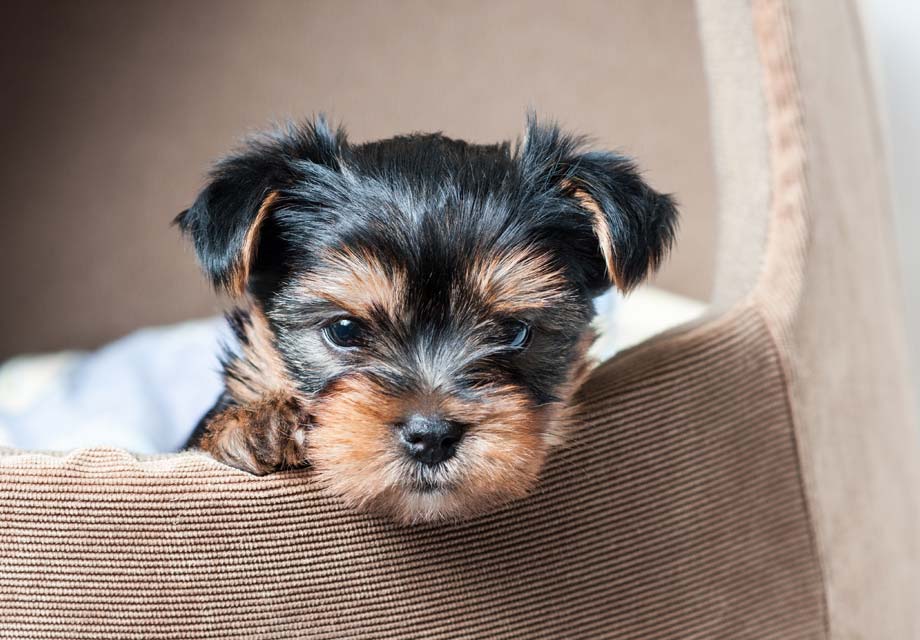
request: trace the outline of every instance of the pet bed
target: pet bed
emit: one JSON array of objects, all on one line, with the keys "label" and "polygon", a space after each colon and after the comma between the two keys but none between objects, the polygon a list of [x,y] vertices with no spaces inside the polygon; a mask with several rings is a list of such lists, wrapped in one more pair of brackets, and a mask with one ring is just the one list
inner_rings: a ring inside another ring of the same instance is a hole
[{"label": "pet bed", "polygon": [[840,637],[907,638],[920,636],[920,526],[918,433],[912,423],[877,135],[853,4],[831,0],[699,0],[698,13],[709,83],[721,206],[721,238],[713,313],[641,343],[598,368],[583,390],[582,428],[575,442],[552,459],[535,494],[491,515],[456,525],[402,527],[345,509],[301,472],[253,478],[196,453],[141,458],[116,449],[87,449],[60,456],[8,449],[0,459],[0,636],[56,638],[771,638]]}]

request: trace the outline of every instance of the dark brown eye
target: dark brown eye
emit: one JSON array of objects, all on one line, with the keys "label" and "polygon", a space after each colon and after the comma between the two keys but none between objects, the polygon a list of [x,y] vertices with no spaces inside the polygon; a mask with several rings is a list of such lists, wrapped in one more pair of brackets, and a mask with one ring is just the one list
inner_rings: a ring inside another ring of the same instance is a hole
[{"label": "dark brown eye", "polygon": [[359,321],[349,318],[341,318],[324,327],[323,332],[327,340],[335,346],[343,348],[352,348],[358,346],[361,342],[364,335],[363,327]]},{"label": "dark brown eye", "polygon": [[531,335],[531,327],[525,322],[518,320],[510,320],[504,324],[504,333],[505,343],[509,348],[519,350],[524,348],[528,345]]}]

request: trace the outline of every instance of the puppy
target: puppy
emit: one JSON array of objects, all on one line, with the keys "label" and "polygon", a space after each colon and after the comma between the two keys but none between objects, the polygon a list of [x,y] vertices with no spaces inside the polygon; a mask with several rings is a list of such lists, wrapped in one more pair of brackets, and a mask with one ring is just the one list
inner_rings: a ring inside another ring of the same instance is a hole
[{"label": "puppy", "polygon": [[308,465],[328,488],[353,506],[372,509],[406,522],[467,517],[526,494],[533,487],[549,451],[563,443],[570,431],[573,395],[589,368],[585,353],[592,341],[593,298],[613,286],[627,292],[659,265],[673,241],[677,215],[673,200],[647,186],[630,160],[610,152],[586,150],[584,140],[529,118],[522,141],[481,146],[435,134],[416,134],[358,145],[349,144],[342,129],[332,131],[322,119],[261,137],[219,163],[192,207],[179,215],[176,222],[193,241],[199,260],[215,287],[232,295],[237,307],[227,315],[240,345],[224,355],[225,392],[188,442],[230,465],[258,475]]}]

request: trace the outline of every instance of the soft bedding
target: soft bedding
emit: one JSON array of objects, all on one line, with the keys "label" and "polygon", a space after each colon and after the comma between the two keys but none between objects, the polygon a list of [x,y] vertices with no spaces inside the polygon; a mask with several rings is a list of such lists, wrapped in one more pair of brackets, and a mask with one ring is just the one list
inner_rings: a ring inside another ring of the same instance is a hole
[{"label": "soft bedding", "polygon": [[217,358],[220,341],[226,337],[227,331],[221,319],[215,318],[165,327],[139,330],[92,353],[68,352],[15,358],[0,366],[0,445],[32,450],[64,450],[99,445],[111,446],[139,453],[171,452],[180,448],[199,419],[215,401],[222,388]]}]

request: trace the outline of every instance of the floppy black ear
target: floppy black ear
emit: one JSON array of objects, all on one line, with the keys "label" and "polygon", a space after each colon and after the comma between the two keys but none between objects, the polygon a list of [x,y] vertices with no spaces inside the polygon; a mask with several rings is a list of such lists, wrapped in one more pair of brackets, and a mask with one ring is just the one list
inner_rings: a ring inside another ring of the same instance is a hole
[{"label": "floppy black ear", "polygon": [[285,129],[251,140],[239,151],[218,162],[210,174],[209,182],[190,208],[179,214],[174,221],[192,240],[200,263],[215,287],[237,296],[242,295],[255,277],[266,271],[276,271],[282,267],[281,240],[272,219],[272,212],[282,204],[284,190],[293,187],[304,175],[304,163],[315,163],[338,169],[341,151],[346,143],[343,130],[331,131],[321,116],[314,122],[289,126]]},{"label": "floppy black ear", "polygon": [[589,291],[597,295],[613,285],[623,292],[631,290],[659,267],[672,245],[676,230],[678,214],[673,198],[652,189],[642,178],[631,160],[611,152],[585,150],[585,139],[564,134],[556,126],[540,126],[531,115],[521,153],[523,166],[530,182],[551,189],[569,205],[576,217],[572,242],[582,245],[573,247],[575,256],[583,262],[578,266]]}]

